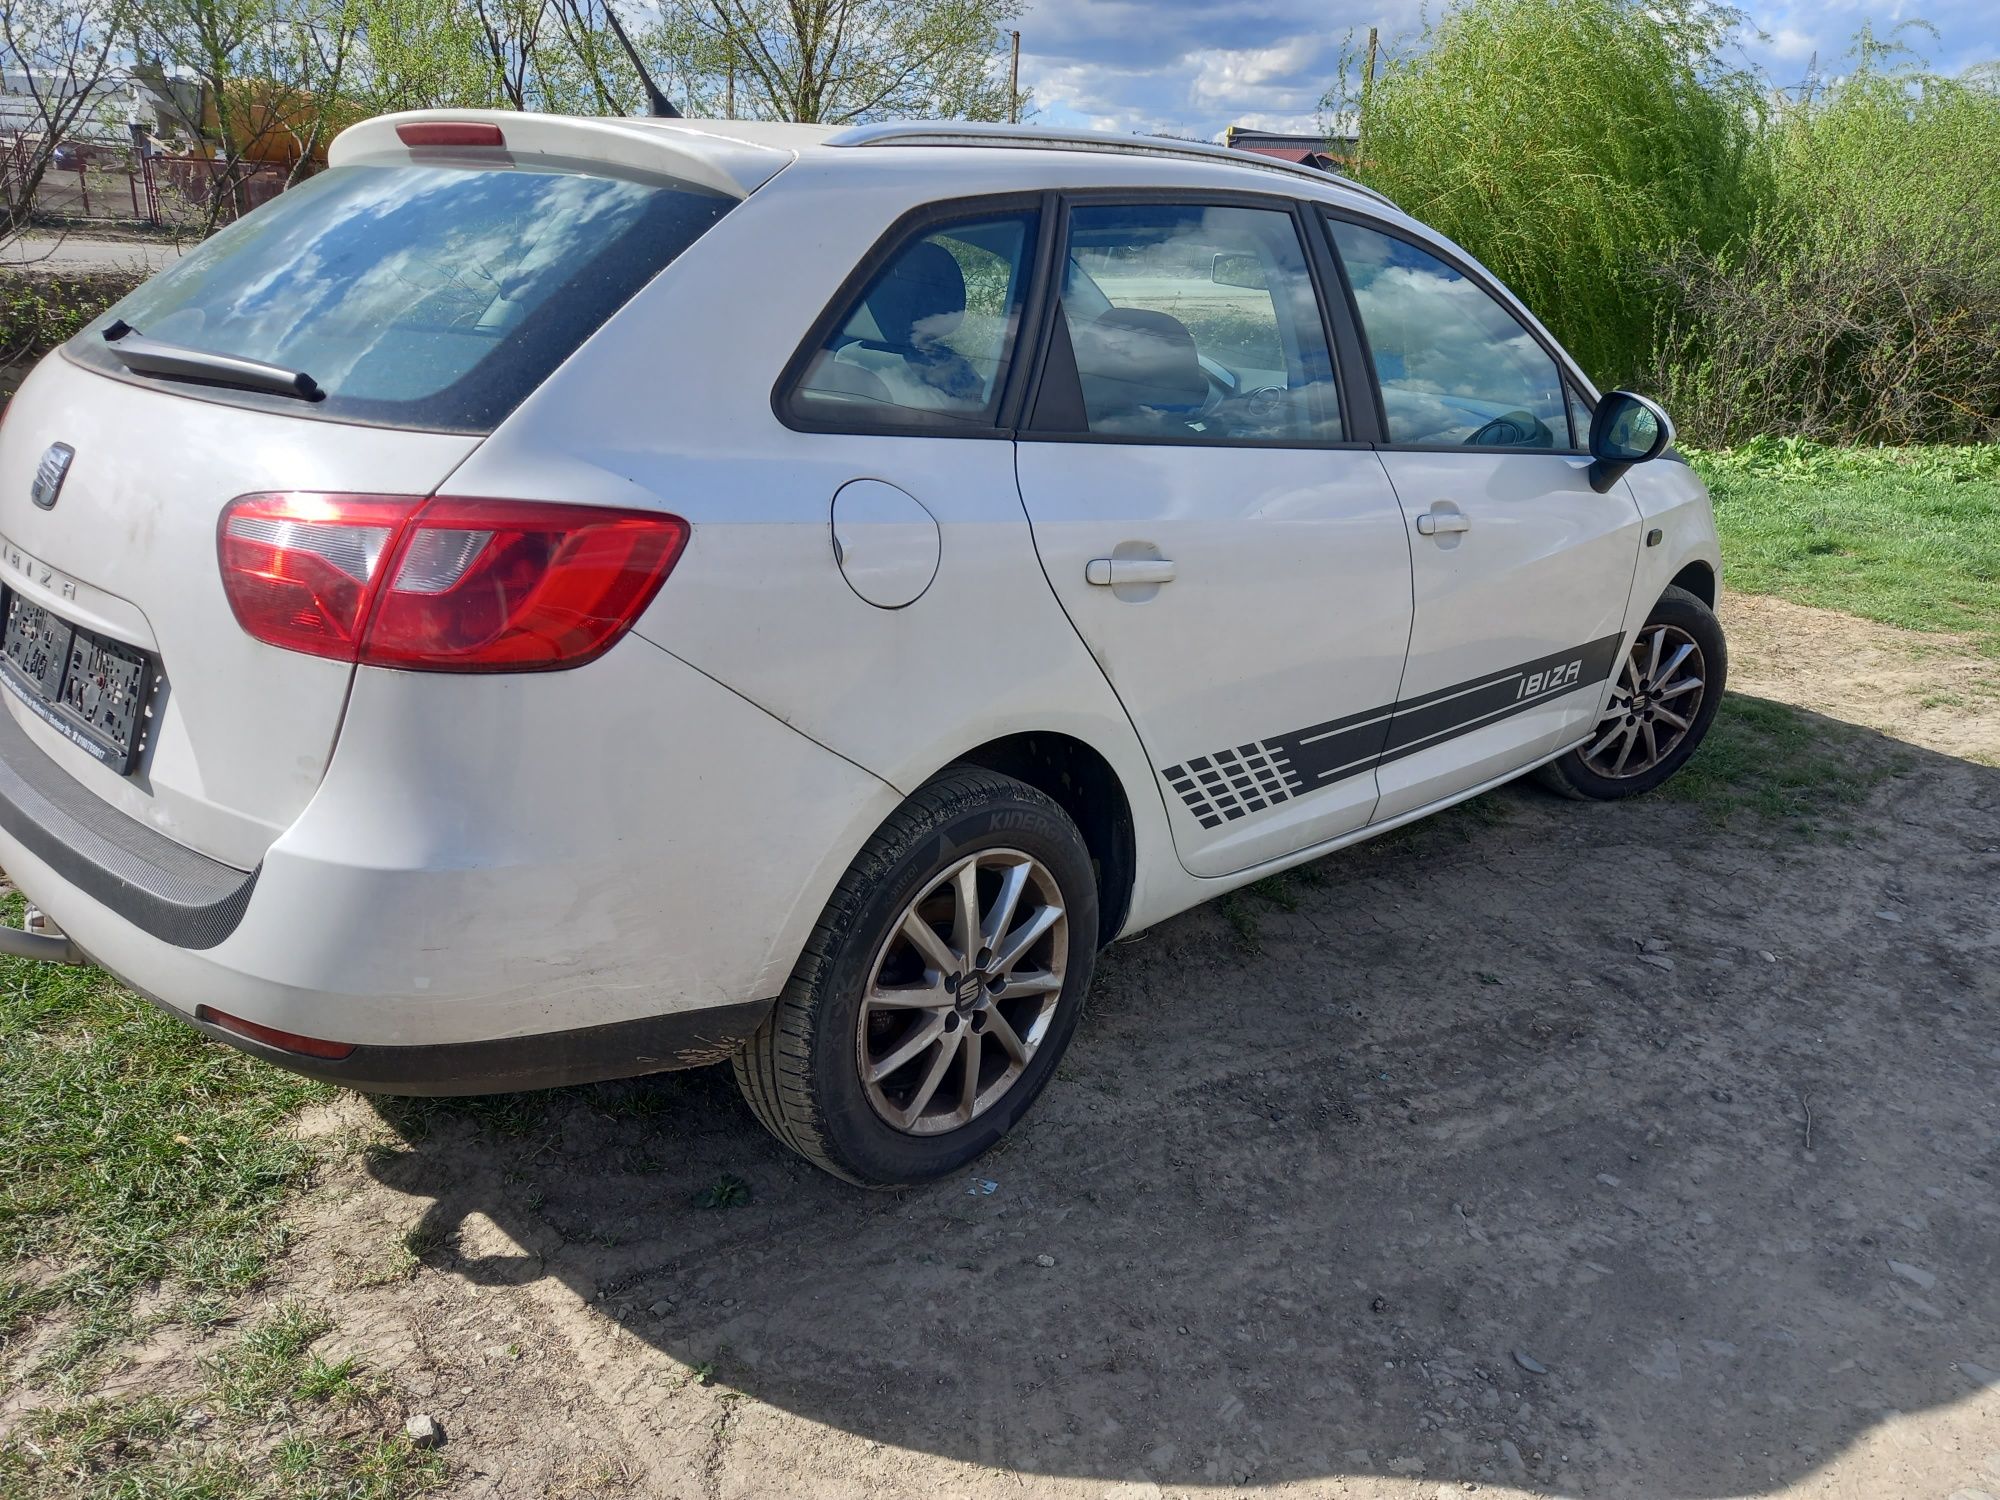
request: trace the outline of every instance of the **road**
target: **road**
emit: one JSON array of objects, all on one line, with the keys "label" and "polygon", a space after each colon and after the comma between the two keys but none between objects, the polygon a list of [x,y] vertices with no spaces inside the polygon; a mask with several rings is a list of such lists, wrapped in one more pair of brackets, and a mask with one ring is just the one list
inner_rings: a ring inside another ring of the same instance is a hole
[{"label": "road", "polygon": [[0,267],[31,267],[43,271],[69,275],[127,272],[155,272],[177,261],[185,250],[170,242],[150,239],[97,237],[84,232],[60,233],[38,231],[0,242]]}]

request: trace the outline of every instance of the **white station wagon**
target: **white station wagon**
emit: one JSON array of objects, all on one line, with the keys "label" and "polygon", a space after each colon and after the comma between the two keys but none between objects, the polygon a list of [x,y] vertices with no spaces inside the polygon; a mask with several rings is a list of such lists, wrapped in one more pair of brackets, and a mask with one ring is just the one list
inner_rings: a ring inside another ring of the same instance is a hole
[{"label": "white station wagon", "polygon": [[342,134],[326,171],[208,241],[47,358],[18,393],[0,430],[0,862],[37,908],[4,951],[102,966],[211,1036],[298,1071],[383,1093],[490,1093],[730,1061],[755,1113],[786,1144],[855,1183],[904,1184],[948,1173],[994,1143],[1037,1099],[1074,1031],[1100,947],[1234,887],[1409,821],[1535,769],[1571,796],[1611,799],[1656,787],[1691,755],[1716,713],[1726,673],[1712,512],[1657,406],[1628,392],[1600,396],[1544,328],[1473,260],[1374,193],[1331,176],[1213,147],[979,125],[814,127],[449,112],[381,117]]}]

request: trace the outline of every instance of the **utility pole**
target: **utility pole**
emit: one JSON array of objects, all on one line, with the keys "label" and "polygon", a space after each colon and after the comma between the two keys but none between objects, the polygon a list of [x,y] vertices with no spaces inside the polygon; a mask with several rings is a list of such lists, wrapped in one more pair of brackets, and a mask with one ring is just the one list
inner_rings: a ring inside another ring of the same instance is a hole
[{"label": "utility pole", "polygon": [[1368,112],[1368,102],[1376,70],[1378,50],[1378,28],[1372,25],[1369,29],[1364,75],[1362,83],[1360,109],[1355,131],[1355,160],[1352,166],[1358,170],[1364,158],[1363,146]]},{"label": "utility pole", "polygon": [[1009,123],[1018,124],[1020,99],[1018,78],[1020,57],[1021,32],[1017,29],[1011,31],[1010,98]]}]

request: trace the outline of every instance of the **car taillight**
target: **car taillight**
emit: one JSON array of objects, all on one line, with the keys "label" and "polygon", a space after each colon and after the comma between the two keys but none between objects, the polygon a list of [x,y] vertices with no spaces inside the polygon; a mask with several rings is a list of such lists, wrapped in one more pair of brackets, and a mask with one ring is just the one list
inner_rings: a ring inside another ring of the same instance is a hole
[{"label": "car taillight", "polygon": [[594,660],[621,637],[650,603],[686,545],[689,528],[681,518],[653,513],[531,502],[293,492],[243,496],[224,509],[217,540],[225,591],[242,628],[267,644],[366,665],[438,671],[516,671],[567,668]]}]

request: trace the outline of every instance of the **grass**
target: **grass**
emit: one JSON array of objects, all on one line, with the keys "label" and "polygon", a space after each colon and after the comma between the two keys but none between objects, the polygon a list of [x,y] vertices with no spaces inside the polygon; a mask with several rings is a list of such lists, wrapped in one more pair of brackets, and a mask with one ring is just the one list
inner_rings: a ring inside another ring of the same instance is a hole
[{"label": "grass", "polygon": [[1714,498],[1729,589],[1774,595],[1914,630],[1965,634],[1986,654],[2000,656],[2000,447],[1881,449],[1835,449],[1796,440],[1761,439],[1740,448],[1691,456]]},{"label": "grass", "polygon": [[[293,1111],[331,1091],[210,1043],[192,1029],[126,993],[98,971],[0,959],[0,1346],[29,1319],[67,1308],[77,1318],[63,1346],[46,1357],[56,1369],[68,1368],[127,1330],[134,1293],[156,1284],[171,1290],[181,1315],[199,1322],[203,1307],[257,1285],[286,1242],[283,1205],[314,1163],[312,1150],[281,1128]],[[20,897],[9,895],[5,919],[18,924]]]},{"label": "grass", "polygon": [[1737,694],[1727,694],[1701,748],[1657,794],[1700,805],[1718,824],[1737,825],[1744,815],[1808,838],[1839,828],[1839,814],[1858,806],[1874,788],[1895,774],[1904,763],[1895,755],[1876,751],[1865,733],[1778,702]]},{"label": "grass", "polygon": [[[441,1489],[448,1471],[438,1455],[417,1450],[400,1434],[384,1439],[378,1431],[388,1417],[371,1405],[372,1389],[349,1360],[327,1362],[312,1350],[330,1324],[297,1303],[288,1303],[248,1329],[203,1367],[207,1379],[197,1390],[120,1400],[90,1399],[40,1408],[20,1420],[0,1447],[0,1492],[14,1500],[121,1500],[157,1496],[188,1500],[401,1500]],[[267,1448],[264,1430],[275,1421],[287,1425],[289,1435]]]}]

